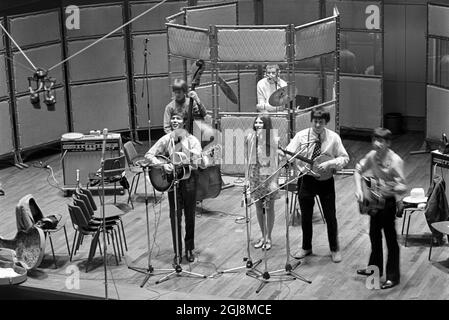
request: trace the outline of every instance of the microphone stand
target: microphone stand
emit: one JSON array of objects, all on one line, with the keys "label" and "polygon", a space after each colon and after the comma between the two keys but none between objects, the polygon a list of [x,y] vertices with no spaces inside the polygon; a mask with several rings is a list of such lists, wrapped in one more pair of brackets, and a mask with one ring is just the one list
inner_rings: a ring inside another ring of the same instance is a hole
[{"label": "microphone stand", "polygon": [[250,223],[251,221],[248,214],[248,191],[249,177],[250,161],[253,148],[254,144],[254,139],[252,139],[250,150],[249,157],[245,157],[246,163],[247,161],[247,166],[245,172],[245,177],[243,189],[243,200],[245,208],[245,221],[246,227],[247,257],[243,257],[243,261],[247,263],[242,266],[228,269],[222,271],[218,271],[214,274],[209,277],[213,278],[216,274],[221,274],[233,272],[241,269],[245,268],[249,269],[257,267],[262,261],[262,259],[260,259],[253,264],[251,257],[250,248]]},{"label": "microphone stand", "polygon": [[[290,251],[289,228],[289,211],[288,186],[292,181],[296,180],[296,178],[289,182],[289,165],[302,150],[299,150],[296,154],[289,159],[255,189],[252,193],[259,189],[264,183],[276,175],[281,169],[286,168],[287,172],[287,176],[286,181],[283,185],[260,198],[255,200],[247,206],[251,206],[259,201],[263,201],[264,232],[264,241],[266,244],[268,219],[266,212],[267,204],[266,198],[275,192],[285,187],[286,194],[285,209],[286,231],[286,260],[285,269],[281,269],[270,272],[268,270],[267,263],[268,257],[266,248],[264,251],[264,270],[263,272],[254,267],[245,274],[262,282],[256,290],[258,294],[266,284],[270,282],[276,282],[288,280],[294,280],[298,279],[310,284],[310,281],[294,272],[293,270],[301,264],[297,262],[292,266],[290,262]],[[289,276],[292,278],[286,279],[282,278],[270,281],[271,276],[275,276],[280,277],[285,276]],[[285,274],[277,274],[285,271]]]},{"label": "microphone stand", "polygon": [[103,132],[103,141],[102,145],[101,164],[101,177],[102,193],[101,198],[102,198],[101,202],[102,206],[102,229],[103,235],[103,261],[104,265],[105,287],[105,299],[108,300],[108,290],[107,267],[107,250],[106,233],[106,229],[105,206],[105,197],[104,178],[105,168],[104,170],[105,157],[106,141],[108,133],[108,129],[104,127]]},{"label": "microphone stand", "polygon": [[173,137],[170,142],[173,147],[172,163],[173,167],[173,177],[174,207],[175,205],[174,212],[174,220],[175,238],[175,242],[176,260],[174,264],[172,269],[167,270],[173,271],[168,274],[155,282],[157,284],[167,280],[173,275],[180,276],[186,274],[189,276],[204,278],[208,278],[205,275],[188,271],[183,270],[180,261],[181,258],[179,245],[178,222],[178,199],[177,197],[179,181],[176,170],[174,158],[175,152],[175,145]]},{"label": "microphone stand", "polygon": [[[144,65],[143,69],[145,90],[146,90],[146,104],[147,108],[148,126],[148,135],[149,147],[151,147],[151,132],[150,105],[149,86],[148,73],[149,75],[148,62],[148,56],[151,53],[147,50],[148,38],[145,39],[144,51],[143,56],[144,54]],[[142,88],[142,99],[144,95],[144,88]]]},{"label": "microphone stand", "polygon": [[144,286],[151,276],[155,275],[153,271],[165,271],[169,272],[172,269],[154,269],[151,263],[151,247],[149,219],[148,204],[147,179],[148,173],[148,165],[141,165],[144,175],[144,179],[145,201],[146,225],[147,236],[148,254],[148,266],[145,268],[143,268],[128,266],[128,268],[137,272],[142,273],[146,275],[143,281],[140,286],[141,288]]}]

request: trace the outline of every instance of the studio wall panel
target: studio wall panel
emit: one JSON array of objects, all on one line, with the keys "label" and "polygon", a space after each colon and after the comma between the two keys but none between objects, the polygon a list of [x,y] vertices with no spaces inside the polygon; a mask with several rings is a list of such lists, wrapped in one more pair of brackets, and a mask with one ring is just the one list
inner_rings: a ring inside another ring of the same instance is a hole
[{"label": "studio wall panel", "polygon": [[[425,96],[426,92],[426,84],[423,82],[406,82],[406,96],[407,116],[425,117],[425,108],[426,100]],[[449,100],[448,103],[449,106]]]},{"label": "studio wall panel", "polygon": [[263,14],[264,24],[270,25],[285,24],[295,24],[296,26],[311,22],[319,19],[319,0],[303,0],[299,1],[295,0],[283,0],[281,6],[279,0],[263,0],[263,6],[264,12]]},{"label": "studio wall panel", "polygon": [[[140,31],[161,30],[165,30],[166,17],[173,15],[181,11],[181,8],[187,6],[187,1],[179,1],[175,2],[168,2],[149,12],[143,16],[132,23],[132,32]],[[133,18],[137,16],[157,4],[159,2],[152,2],[150,3],[131,3],[131,17]]]},{"label": "studio wall panel", "polygon": [[[132,37],[133,43],[133,47],[134,75],[143,75],[144,59],[145,39],[148,39],[147,48],[148,53],[147,59],[149,74],[155,74],[168,73],[167,39],[167,33],[162,33],[160,34],[154,34],[134,36]],[[171,72],[182,72],[183,68],[183,59],[172,58],[171,63]]]},{"label": "studio wall panel", "polygon": [[72,109],[73,123],[74,131],[87,133],[91,130],[102,130],[106,127],[110,131],[125,129],[129,129],[129,114],[128,89],[126,80],[119,80],[121,81],[106,82],[91,84],[71,86]]},{"label": "studio wall panel", "polygon": [[[106,39],[89,48],[69,61],[70,81],[82,81],[105,78],[126,76],[126,67],[124,41],[123,37],[113,37],[115,38]],[[82,49],[94,41],[92,40],[85,40],[81,41],[70,41],[68,44],[68,48],[69,56]]]},{"label": "studio wall panel", "polygon": [[11,118],[9,101],[2,101],[0,104],[0,155],[4,155],[13,152],[14,148],[13,143],[13,139],[12,122]]},{"label": "studio wall panel", "polygon": [[448,131],[449,125],[449,108],[448,104],[449,98],[449,90],[433,86],[427,85],[427,107],[426,138],[433,140],[441,140],[441,134]]},{"label": "studio wall panel", "polygon": [[[10,18],[10,33],[17,43],[22,48],[28,45],[60,40],[59,15],[57,11],[38,14],[32,14],[21,17],[14,17]],[[16,47],[11,43],[12,47]]]},{"label": "studio wall panel", "polygon": [[[54,45],[46,46],[25,50],[26,54],[29,58],[38,68],[42,68],[46,70],[55,65],[62,60],[61,44],[56,44]],[[19,93],[24,92],[28,92],[29,88],[28,78],[33,76],[34,71],[24,67],[29,65],[24,56],[19,52],[15,52],[13,56],[15,90]],[[49,72],[48,76],[56,79],[56,84],[60,84],[64,82],[62,66],[59,66]]]},{"label": "studio wall panel", "polygon": [[[82,36],[102,36],[112,31],[123,24],[123,20],[122,5],[107,5],[109,6],[86,7],[80,7],[80,29],[67,29],[67,37],[70,38]],[[123,33],[123,29],[119,29],[116,33]]]},{"label": "studio wall panel", "polygon": [[311,96],[316,97],[320,97],[320,85],[319,76],[320,75],[316,74],[296,73],[295,78],[295,85],[298,91],[297,90],[297,95]]},{"label": "studio wall panel", "polygon": [[[381,96],[382,98],[382,80],[378,78],[348,77],[344,76],[340,78],[340,96],[339,119],[339,125],[342,127],[357,129],[373,129],[381,125],[383,117]],[[328,80],[327,84],[329,88],[332,84],[332,82]]]},{"label": "studio wall panel", "polygon": [[429,5],[429,24],[428,31],[430,35],[449,37],[449,7]]},{"label": "studio wall panel", "polygon": [[18,128],[20,145],[21,148],[27,148],[37,146],[46,143],[59,140],[62,134],[67,132],[67,121],[65,99],[65,94],[63,89],[58,89],[56,92],[56,98],[57,102],[53,110],[49,109],[43,102],[39,103],[41,108],[37,109],[31,105],[29,95],[23,96],[16,99]]},{"label": "studio wall panel", "polygon": [[[170,101],[172,97],[172,94],[170,90],[169,82],[167,77],[149,78],[150,113],[151,127],[154,128],[163,128],[163,115],[166,106]],[[137,79],[135,80],[137,121],[138,128],[148,128],[148,115],[146,97],[146,87],[145,90],[144,96],[142,99],[142,90],[144,87],[144,79]]]},{"label": "studio wall panel", "polygon": [[7,76],[6,69],[6,60],[4,54],[0,55],[0,97],[3,97],[8,96],[8,90],[7,79],[6,74]]},{"label": "studio wall panel", "polygon": [[[426,71],[426,64],[421,62],[426,61],[426,27],[427,22],[426,15],[426,6],[406,6],[406,44],[405,48],[406,56],[406,75],[407,81],[420,82],[425,83],[426,79],[425,75]],[[421,92],[424,100],[425,92],[425,87],[423,87]]]}]

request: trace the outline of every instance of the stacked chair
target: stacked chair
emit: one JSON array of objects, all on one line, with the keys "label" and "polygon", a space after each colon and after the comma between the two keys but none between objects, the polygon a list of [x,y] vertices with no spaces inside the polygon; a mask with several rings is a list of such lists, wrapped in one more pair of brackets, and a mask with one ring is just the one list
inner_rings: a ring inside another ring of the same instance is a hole
[{"label": "stacked chair", "polygon": [[117,265],[121,260],[121,256],[124,255],[123,242],[127,251],[126,237],[121,217],[126,213],[112,205],[108,205],[105,209],[105,217],[106,223],[105,230],[103,230],[103,222],[101,214],[96,213],[97,207],[89,189],[78,188],[73,196],[73,205],[68,205],[70,215],[75,232],[71,251],[70,262],[73,256],[78,250],[83,241],[84,236],[91,235],[92,239],[86,265],[86,272],[88,272],[88,267],[95,254],[96,248],[98,246],[102,255],[99,238],[102,232],[105,231],[109,243],[111,239],[114,254]]}]

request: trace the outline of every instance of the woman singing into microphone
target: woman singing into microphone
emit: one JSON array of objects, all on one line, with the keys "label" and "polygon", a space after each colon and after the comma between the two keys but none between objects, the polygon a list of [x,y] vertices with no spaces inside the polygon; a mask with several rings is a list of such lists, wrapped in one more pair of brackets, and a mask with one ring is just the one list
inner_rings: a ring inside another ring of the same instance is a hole
[{"label": "woman singing into microphone", "polygon": [[[277,130],[273,130],[271,119],[268,114],[264,114],[257,117],[254,122],[253,127],[254,132],[248,135],[245,145],[249,168],[248,170],[249,176],[251,196],[253,201],[260,200],[256,202],[256,213],[262,236],[254,245],[255,248],[271,249],[272,242],[271,236],[275,218],[274,209],[275,200],[280,198],[277,191],[270,193],[278,188],[278,176],[277,174],[266,181],[265,180],[276,171],[278,164],[278,145],[279,139],[277,135]],[[266,220],[263,213],[263,202],[266,201]],[[264,224],[267,220],[267,225]]]}]

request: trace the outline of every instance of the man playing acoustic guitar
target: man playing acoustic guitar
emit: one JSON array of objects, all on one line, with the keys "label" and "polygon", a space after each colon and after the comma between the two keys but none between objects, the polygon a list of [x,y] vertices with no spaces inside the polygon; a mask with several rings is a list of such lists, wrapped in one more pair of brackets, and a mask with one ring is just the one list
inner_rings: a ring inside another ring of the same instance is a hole
[{"label": "man playing acoustic guitar", "polygon": [[[362,175],[369,169],[376,181],[377,192],[382,199],[383,206],[379,209],[371,210],[369,213],[371,217],[369,234],[371,243],[371,253],[368,265],[373,265],[379,268],[380,276],[382,276],[383,268],[382,229],[384,230],[388,252],[386,281],[382,284],[381,289],[387,289],[395,286],[399,284],[400,276],[400,256],[395,227],[396,206],[397,198],[407,190],[403,169],[403,160],[394,152],[389,148],[391,144],[392,134],[390,130],[382,128],[374,129],[372,144],[374,148],[356,165],[356,169],[354,175],[356,187],[356,191],[355,195],[359,203],[366,201],[366,195],[361,188],[366,181]],[[356,274],[370,276],[372,273],[365,269],[359,269]]]},{"label": "man playing acoustic guitar", "polygon": [[300,259],[312,254],[312,219],[315,196],[319,196],[327,226],[328,237],[332,259],[335,262],[340,262],[342,258],[339,250],[335,200],[335,189],[333,175],[333,171],[342,169],[349,161],[349,157],[342,143],[340,136],[332,130],[325,128],[330,120],[330,113],[322,108],[317,108],[311,111],[311,127],[298,132],[288,145],[286,149],[289,154],[300,152],[300,155],[314,162],[312,169],[307,164],[301,163],[300,169],[305,175],[298,179],[298,195],[301,212],[301,222],[303,234],[302,248],[295,258]]},{"label": "man playing acoustic guitar", "polygon": [[[197,175],[197,170],[192,170],[189,179],[180,180],[177,191],[178,208],[177,217],[177,228],[175,225],[175,207],[174,190],[168,192],[173,244],[175,254],[174,263],[176,265],[181,262],[182,258],[176,254],[183,252],[182,251],[181,222],[182,218],[182,209],[184,209],[185,221],[185,248],[186,258],[188,262],[194,262],[194,256],[193,252],[194,246],[195,213],[196,203]],[[201,159],[201,145],[197,138],[184,130],[184,126],[187,120],[187,112],[176,112],[172,114],[170,122],[172,132],[167,133],[156,142],[144,156],[152,164],[161,164],[167,173],[172,173],[174,169],[173,163],[163,163],[156,157],[162,155],[172,160],[173,152],[183,152],[187,157],[183,161],[185,165],[189,165],[191,169],[197,169],[197,165],[194,164],[194,159]],[[178,233],[178,243],[179,253],[176,249],[176,229]]]}]

